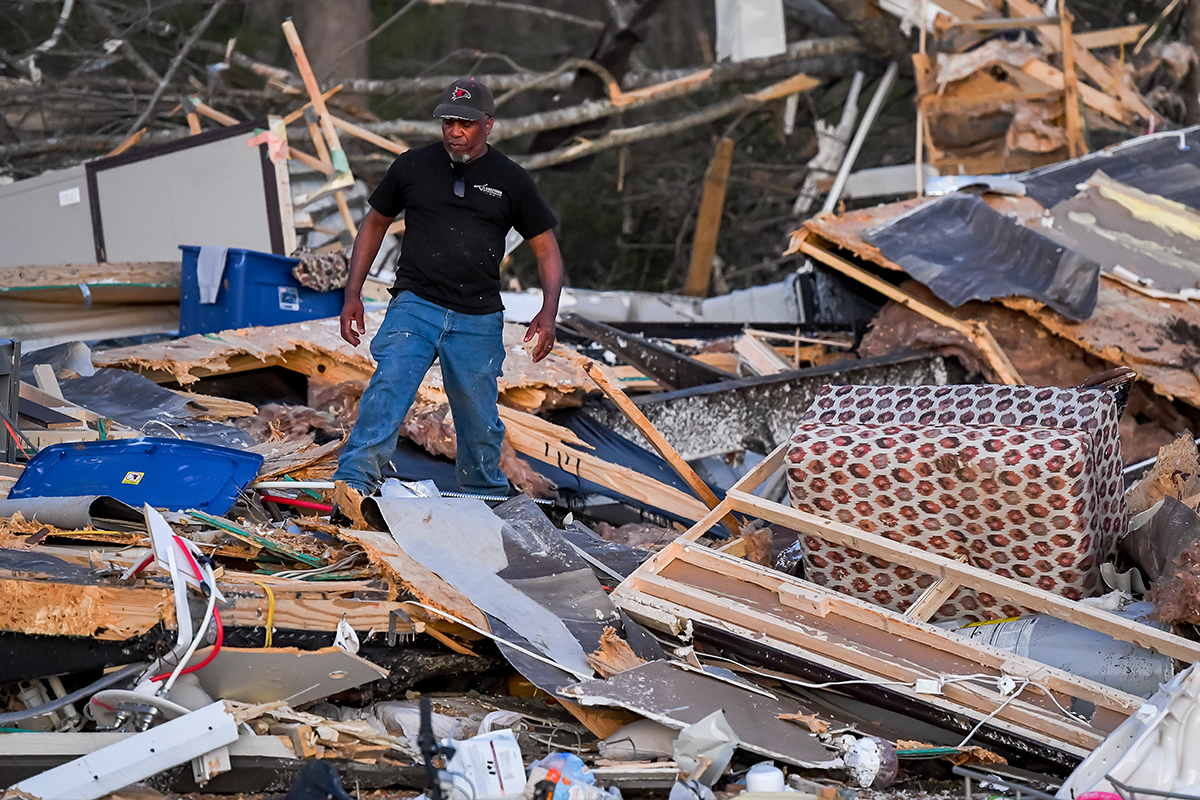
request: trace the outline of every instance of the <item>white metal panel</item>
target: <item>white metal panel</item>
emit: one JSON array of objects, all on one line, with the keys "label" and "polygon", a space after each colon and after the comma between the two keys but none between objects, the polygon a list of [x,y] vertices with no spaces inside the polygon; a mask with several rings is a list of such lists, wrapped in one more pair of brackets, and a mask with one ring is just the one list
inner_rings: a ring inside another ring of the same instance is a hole
[{"label": "white metal panel", "polygon": [[219,701],[206,707],[27,779],[13,787],[24,793],[45,800],[93,800],[238,740],[237,725],[233,716],[226,711],[224,703]]},{"label": "white metal panel", "polygon": [[248,133],[95,172],[107,262],[172,261],[181,259],[178,245],[213,245],[271,252],[271,242],[263,171],[259,148],[247,146]]},{"label": "white metal panel", "polygon": [[7,267],[69,263],[91,263],[96,260],[85,168],[79,166],[48,173],[0,187],[0,267]]}]

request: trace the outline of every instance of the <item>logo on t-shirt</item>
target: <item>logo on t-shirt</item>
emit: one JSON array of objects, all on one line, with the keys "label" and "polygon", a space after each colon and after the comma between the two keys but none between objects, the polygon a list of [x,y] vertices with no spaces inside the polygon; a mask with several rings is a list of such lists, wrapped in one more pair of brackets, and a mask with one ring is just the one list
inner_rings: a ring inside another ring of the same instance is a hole
[{"label": "logo on t-shirt", "polygon": [[497,198],[501,198],[503,196],[503,192],[486,184],[477,184],[473,187],[484,193]]}]

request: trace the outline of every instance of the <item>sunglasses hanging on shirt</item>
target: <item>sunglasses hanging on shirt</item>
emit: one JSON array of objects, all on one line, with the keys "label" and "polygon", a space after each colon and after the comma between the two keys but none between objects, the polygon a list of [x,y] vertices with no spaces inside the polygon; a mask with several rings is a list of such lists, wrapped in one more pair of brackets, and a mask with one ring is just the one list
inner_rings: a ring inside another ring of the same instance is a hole
[{"label": "sunglasses hanging on shirt", "polygon": [[452,169],[455,175],[455,181],[453,186],[453,190],[456,197],[461,198],[465,197],[465,179],[462,173],[460,165],[454,162],[451,162]]}]

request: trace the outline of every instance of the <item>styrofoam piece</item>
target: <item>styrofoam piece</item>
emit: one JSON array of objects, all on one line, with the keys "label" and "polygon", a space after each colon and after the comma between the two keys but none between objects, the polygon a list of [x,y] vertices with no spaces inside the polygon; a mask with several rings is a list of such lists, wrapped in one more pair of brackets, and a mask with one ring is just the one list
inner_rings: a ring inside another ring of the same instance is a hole
[{"label": "styrofoam piece", "polygon": [[25,795],[47,800],[94,800],[170,768],[211,752],[237,740],[237,723],[221,701],[22,781],[13,787]]},{"label": "styrofoam piece", "polygon": [[1200,797],[1200,761],[1195,756],[1200,750],[1200,674],[1194,663],[1165,685],[1119,727],[1077,767],[1055,796],[1063,800],[1068,800],[1088,792],[1117,792],[1108,776],[1134,789],[1185,796]]}]

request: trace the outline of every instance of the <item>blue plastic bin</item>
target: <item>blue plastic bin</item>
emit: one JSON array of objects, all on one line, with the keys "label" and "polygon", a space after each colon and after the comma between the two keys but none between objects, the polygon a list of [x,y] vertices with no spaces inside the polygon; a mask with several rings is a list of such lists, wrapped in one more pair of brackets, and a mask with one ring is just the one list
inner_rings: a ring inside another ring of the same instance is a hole
[{"label": "blue plastic bin", "polygon": [[197,273],[200,246],[182,246],[182,269],[180,336],[260,325],[273,325],[338,316],[342,309],[344,294],[340,290],[320,292],[301,286],[292,275],[292,268],[298,263],[297,259],[268,253],[232,248],[228,249],[224,273],[214,304],[201,304]]},{"label": "blue plastic bin", "polygon": [[263,460],[262,455],[194,441],[148,437],[137,439],[62,443],[44,447],[30,460],[8,496],[12,499],[61,496],[108,495],[137,508],[144,503],[171,510],[195,509],[218,515],[223,514],[232,506],[238,495],[256,476]]}]

